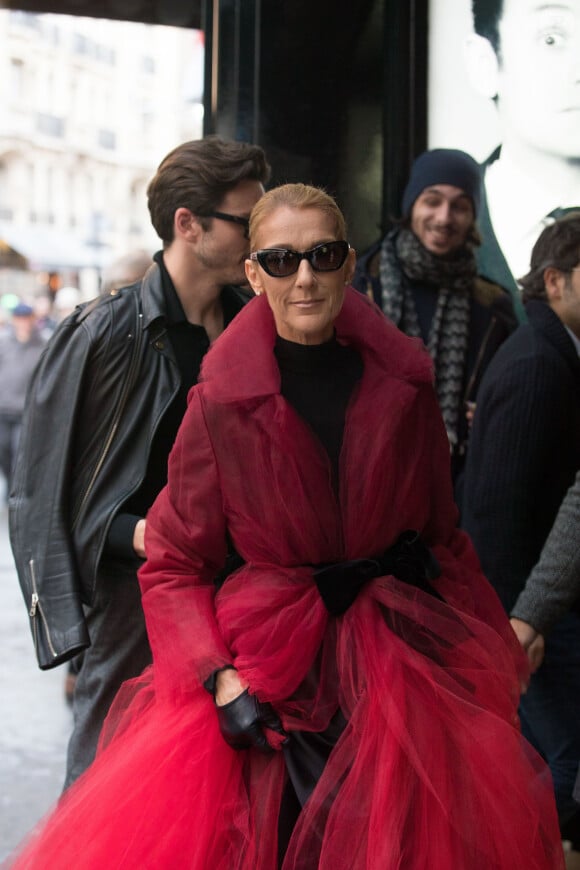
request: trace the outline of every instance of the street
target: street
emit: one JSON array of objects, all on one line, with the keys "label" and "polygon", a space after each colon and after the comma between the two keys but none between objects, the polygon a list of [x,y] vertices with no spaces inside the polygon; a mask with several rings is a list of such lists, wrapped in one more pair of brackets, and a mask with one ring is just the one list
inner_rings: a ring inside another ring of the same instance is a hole
[{"label": "street", "polygon": [[59,795],[64,777],[64,759],[72,717],[64,698],[65,667],[43,672],[37,667],[25,606],[17,579],[8,538],[7,510],[4,504],[2,485],[0,515],[0,697],[1,720],[0,729],[0,862],[13,849]]}]

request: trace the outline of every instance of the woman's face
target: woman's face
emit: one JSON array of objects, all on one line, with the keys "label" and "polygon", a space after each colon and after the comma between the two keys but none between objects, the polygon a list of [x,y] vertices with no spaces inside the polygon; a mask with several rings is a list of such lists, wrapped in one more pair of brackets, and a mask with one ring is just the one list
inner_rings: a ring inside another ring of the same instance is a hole
[{"label": "woman's face", "polygon": [[[305,258],[300,260],[297,272],[286,277],[274,277],[267,274],[256,260],[246,260],[246,276],[255,293],[265,295],[272,310],[278,334],[283,338],[300,344],[320,344],[332,338],[334,322],[342,306],[345,286],[352,279],[355,263],[355,251],[350,249],[343,265],[336,271],[316,272]],[[252,250],[261,250],[270,248],[287,249],[297,252],[309,251],[319,245],[338,240],[331,215],[316,208],[296,208],[281,206],[264,218],[258,227]]]}]

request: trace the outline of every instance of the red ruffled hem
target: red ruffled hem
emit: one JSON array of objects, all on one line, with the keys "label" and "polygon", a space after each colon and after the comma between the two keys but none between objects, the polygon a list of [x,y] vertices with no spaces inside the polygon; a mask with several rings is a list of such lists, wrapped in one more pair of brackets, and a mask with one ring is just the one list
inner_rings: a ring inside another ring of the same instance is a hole
[{"label": "red ruffled hem", "polygon": [[[490,870],[557,870],[564,867],[549,770],[519,734],[516,712],[518,678],[507,639],[458,605],[451,607],[386,577],[368,587],[328,636],[340,677],[340,702],[350,722],[331,755],[319,784],[299,817],[282,870]],[[232,751],[220,736],[211,698],[201,688],[178,701],[161,700],[155,693],[153,668],[122,692],[103,737],[105,746],[92,768],[72,789],[16,859],[13,868],[112,870],[116,868],[212,870],[274,870],[277,866],[277,823],[285,774],[282,755]],[[297,727],[295,704],[279,708],[287,727]]]}]

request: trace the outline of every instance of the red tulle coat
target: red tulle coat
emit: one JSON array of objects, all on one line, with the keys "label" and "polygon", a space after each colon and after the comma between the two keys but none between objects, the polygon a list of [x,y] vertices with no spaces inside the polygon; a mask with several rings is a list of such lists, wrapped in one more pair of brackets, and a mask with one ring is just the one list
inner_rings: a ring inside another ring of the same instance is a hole
[{"label": "red tulle coat", "polygon": [[[430,359],[415,343],[396,330],[366,298],[349,289],[336,325],[337,340],[357,347],[365,369],[347,410],[337,498],[328,457],[308,426],[280,394],[280,376],[273,353],[276,329],[265,297],[253,300],[209,351],[170,459],[169,482],[147,517],[147,560],[139,575],[155,664],[138,680],[123,689],[106,724],[100,756],[16,862],[17,867],[162,870],[274,870],[277,866],[277,821],[286,774],[282,752],[233,751],[220,736],[213,701],[201,684],[213,669],[232,661],[260,699],[273,703],[287,730],[322,731],[339,705],[349,721],[297,823],[283,866],[284,870],[552,870],[564,867],[549,771],[519,734],[516,709],[527,666],[498,600],[484,577],[467,536],[458,530],[450,480],[448,443],[433,390]],[[380,554],[406,529],[418,530],[437,556],[443,572],[435,584],[445,603],[388,575],[369,582],[342,618],[328,616],[312,579],[312,565]],[[213,578],[224,562],[227,531],[245,563],[216,593]]]}]

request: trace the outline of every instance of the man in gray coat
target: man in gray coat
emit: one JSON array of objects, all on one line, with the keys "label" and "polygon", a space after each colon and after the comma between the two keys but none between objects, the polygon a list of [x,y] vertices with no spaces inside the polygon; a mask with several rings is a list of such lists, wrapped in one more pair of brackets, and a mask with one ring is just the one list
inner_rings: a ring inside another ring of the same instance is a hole
[{"label": "man in gray coat", "polygon": [[36,328],[36,320],[33,308],[25,303],[19,303],[11,311],[11,327],[0,341],[0,470],[6,479],[6,498],[9,490],[19,438],[27,388],[31,377],[41,355],[45,342]]}]

